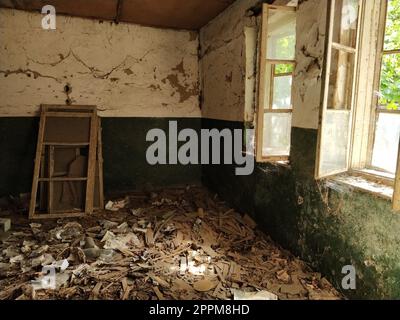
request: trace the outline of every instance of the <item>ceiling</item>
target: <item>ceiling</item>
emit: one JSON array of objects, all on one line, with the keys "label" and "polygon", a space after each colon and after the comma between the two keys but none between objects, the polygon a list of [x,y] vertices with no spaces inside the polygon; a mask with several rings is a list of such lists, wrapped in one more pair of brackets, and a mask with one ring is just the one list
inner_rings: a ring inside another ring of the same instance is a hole
[{"label": "ceiling", "polygon": [[0,7],[12,8],[16,9],[41,12],[41,8],[45,5],[52,5],[55,7],[57,14],[60,14],[105,20],[113,20],[117,22],[125,22],[158,27],[180,29],[197,30],[206,24],[236,0],[0,0]]}]

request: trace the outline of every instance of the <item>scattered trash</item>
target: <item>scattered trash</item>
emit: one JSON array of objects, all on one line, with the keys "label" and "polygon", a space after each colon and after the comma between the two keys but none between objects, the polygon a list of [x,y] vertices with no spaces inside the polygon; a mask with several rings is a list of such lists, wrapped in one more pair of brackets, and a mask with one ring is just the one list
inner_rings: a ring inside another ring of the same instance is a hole
[{"label": "scattered trash", "polygon": [[[9,239],[0,242],[0,299],[107,299],[122,300],[177,299],[194,300],[211,299],[232,300],[319,299],[340,299],[341,295],[319,274],[314,272],[303,262],[280,248],[266,236],[256,230],[256,223],[248,216],[239,214],[202,188],[189,187],[163,190],[151,193],[133,193],[120,202],[112,202],[111,208],[119,212],[102,211],[78,220],[43,220],[40,224],[31,222],[23,215],[13,215],[13,229],[9,231]],[[51,283],[51,274],[45,272],[47,267],[55,271],[55,282]]]},{"label": "scattered trash", "polygon": [[267,291],[251,292],[247,292],[234,289],[233,291],[234,299],[235,300],[278,300],[278,296],[272,293]]},{"label": "scattered trash", "polygon": [[124,200],[116,201],[108,201],[105,207],[106,210],[116,212],[120,210],[121,209],[125,208],[126,205],[129,204],[129,199],[127,196]]}]

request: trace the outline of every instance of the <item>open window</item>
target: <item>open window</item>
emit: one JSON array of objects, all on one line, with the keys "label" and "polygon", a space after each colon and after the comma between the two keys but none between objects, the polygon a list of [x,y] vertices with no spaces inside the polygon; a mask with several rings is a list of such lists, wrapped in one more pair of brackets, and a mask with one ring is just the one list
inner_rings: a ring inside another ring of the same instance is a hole
[{"label": "open window", "polygon": [[290,153],[291,127],[292,121],[292,86],[295,63],[296,25],[296,7],[278,6],[264,4],[263,7],[261,40],[260,43],[260,61],[259,94],[257,120],[257,161],[261,162],[270,161],[283,161],[288,160]]},{"label": "open window", "polygon": [[329,15],[329,25],[324,90],[319,135],[319,141],[316,170],[316,178],[322,178],[345,172],[362,177],[392,188],[394,209],[400,210],[400,166],[399,162],[400,111],[400,0],[332,0]]},{"label": "open window", "polygon": [[349,160],[351,128],[354,100],[354,91],[356,80],[355,74],[357,65],[356,64],[358,56],[358,42],[360,27],[361,0],[332,0],[329,15],[330,15],[326,64],[322,113],[319,134],[319,145],[317,159],[316,174],[317,178],[321,178],[348,171],[349,167]]}]

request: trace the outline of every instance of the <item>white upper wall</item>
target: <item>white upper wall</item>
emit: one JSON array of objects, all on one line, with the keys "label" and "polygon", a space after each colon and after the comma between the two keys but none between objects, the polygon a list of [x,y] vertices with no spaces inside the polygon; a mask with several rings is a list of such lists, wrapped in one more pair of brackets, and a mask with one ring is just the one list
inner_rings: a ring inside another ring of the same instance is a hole
[{"label": "white upper wall", "polygon": [[198,36],[196,32],[168,30],[145,27],[129,24],[116,24],[72,17],[57,16],[57,28],[54,32],[41,29],[42,14],[5,9],[0,9],[0,116],[31,116],[36,115],[40,104],[65,104],[67,96],[64,92],[65,85],[69,84],[73,87],[70,96],[74,104],[98,105],[100,116],[121,117],[200,117],[201,113],[199,105]]},{"label": "white upper wall", "polygon": [[[202,113],[203,117],[221,120],[238,121],[243,121],[244,119],[246,101],[252,104],[252,99],[249,95],[246,100],[246,87],[247,81],[251,81],[255,75],[252,69],[248,69],[253,65],[255,52],[250,52],[246,46],[255,48],[256,34],[251,31],[251,27],[256,25],[256,19],[246,17],[246,11],[257,3],[257,0],[238,0],[232,5],[208,24],[200,30],[201,56],[200,62],[201,74],[201,82],[203,93]],[[248,41],[246,42],[246,35],[248,35]],[[250,91],[255,90],[252,87]]]}]

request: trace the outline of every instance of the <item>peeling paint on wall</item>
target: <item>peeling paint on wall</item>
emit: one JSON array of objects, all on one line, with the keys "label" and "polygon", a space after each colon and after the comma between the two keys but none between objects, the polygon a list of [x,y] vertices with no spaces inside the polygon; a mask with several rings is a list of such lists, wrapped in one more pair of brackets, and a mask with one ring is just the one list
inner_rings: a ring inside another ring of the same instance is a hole
[{"label": "peeling paint on wall", "polygon": [[236,2],[230,7],[207,25],[201,29],[200,33],[201,53],[200,61],[202,73],[201,78],[203,94],[202,113],[203,117],[222,120],[239,121],[243,121],[244,117],[246,100],[246,83],[249,70],[246,67],[248,59],[252,59],[253,55],[248,56],[248,52],[246,52],[246,37],[245,28],[253,26],[257,23],[255,17],[246,17],[247,10],[254,6],[259,1],[253,0],[244,0]]},{"label": "peeling paint on wall", "polygon": [[[0,116],[29,116],[36,115],[40,104],[65,104],[68,98],[75,104],[89,104],[98,105],[100,116],[117,117],[200,117],[199,98],[198,33],[190,31],[165,30],[121,23],[119,25],[72,17],[57,16],[57,31],[42,30],[41,25],[41,14],[5,9],[0,9],[0,94],[2,98],[0,102]],[[68,97],[63,89],[68,82],[73,90]]]},{"label": "peeling paint on wall", "polygon": [[324,63],[326,24],[327,0],[307,0],[305,1],[299,1],[299,5],[297,13],[297,27],[296,68],[293,83],[293,127],[312,129],[318,129],[319,114],[321,102],[322,84],[322,67]]}]

